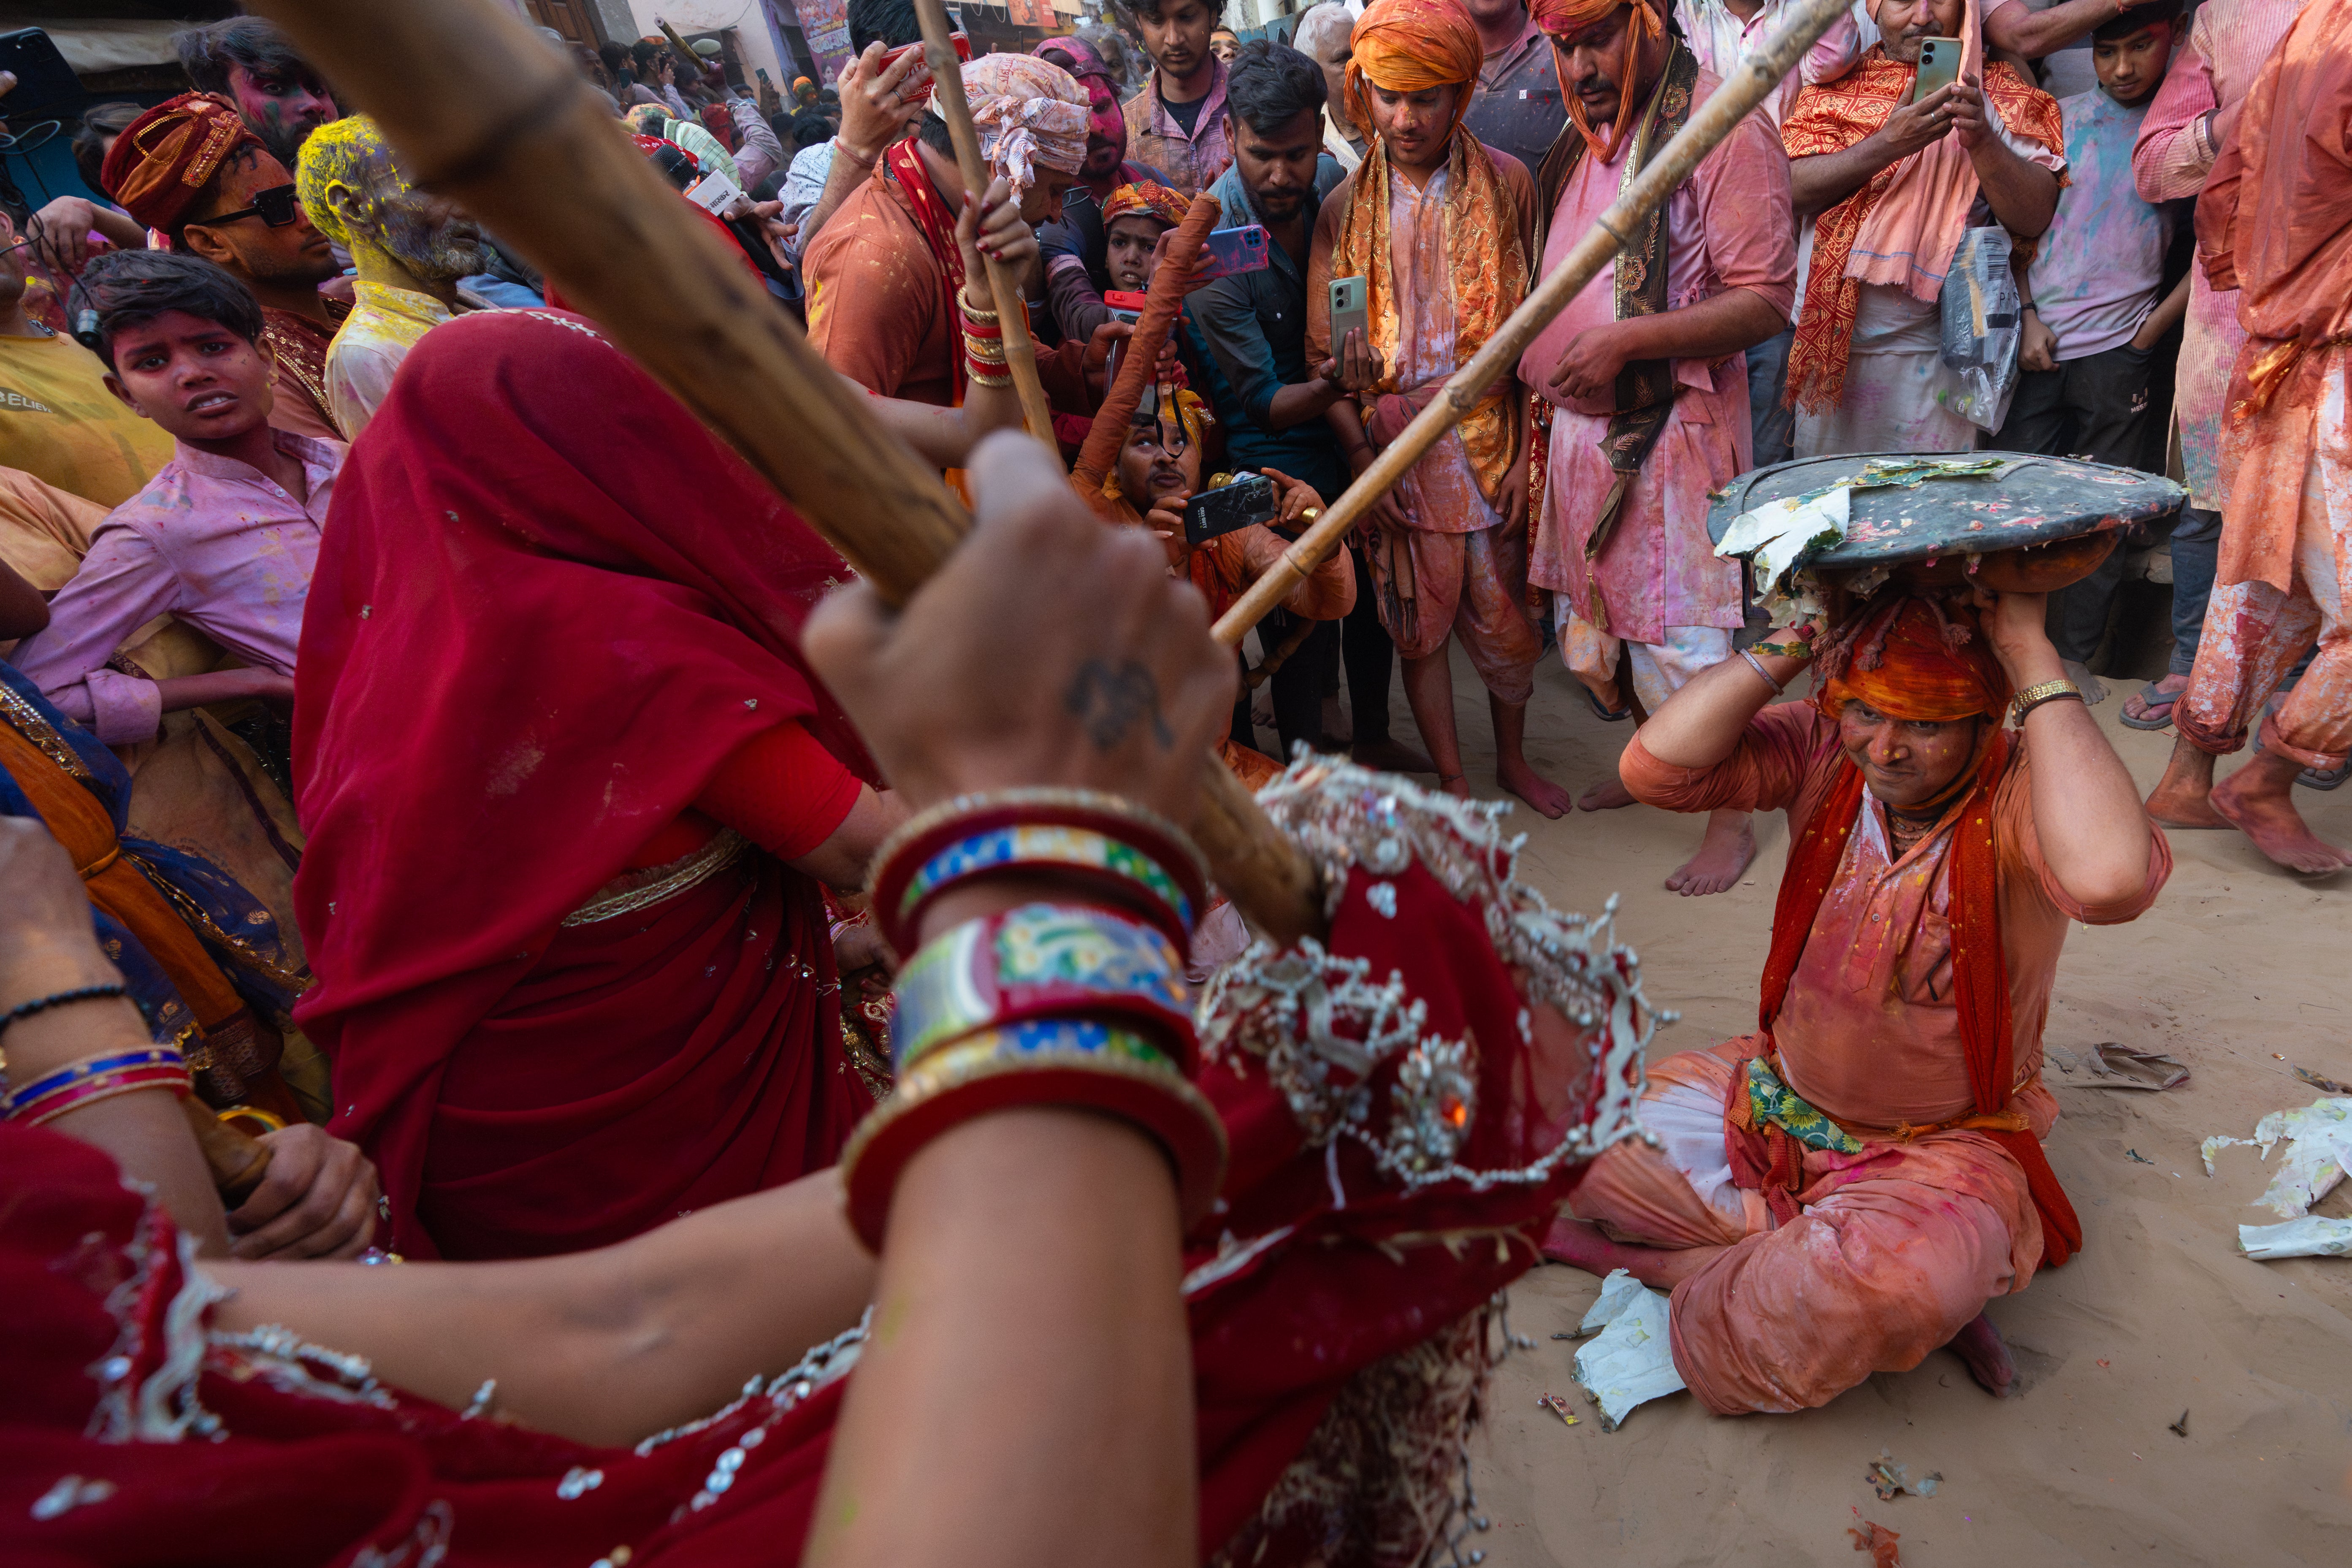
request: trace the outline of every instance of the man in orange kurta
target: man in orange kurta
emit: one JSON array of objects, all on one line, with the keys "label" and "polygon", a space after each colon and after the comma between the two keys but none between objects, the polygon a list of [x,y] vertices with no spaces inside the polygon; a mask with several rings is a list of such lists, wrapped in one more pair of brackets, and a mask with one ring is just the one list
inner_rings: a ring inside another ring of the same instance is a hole
[{"label": "man in orange kurta", "polygon": [[[1715,1412],[1792,1411],[1823,1404],[1875,1372],[1906,1370],[1948,1342],[1996,1394],[2014,1372],[1983,1308],[2082,1245],[2081,1226],[2040,1148],[2059,1108],[2040,1079],[2042,1030],[2067,921],[2125,922],[2147,909],[2170,871],[2169,847],[2138,806],[2134,784],[2063,675],[2042,626],[2044,597],[1979,592],[1977,605],[1888,594],[1822,640],[1813,702],[1765,705],[1806,663],[1775,652],[1726,661],[1694,679],[1635,736],[1620,764],[1624,784],[1642,801],[1675,810],[1787,810],[1792,847],[1776,912],[1758,1033],[1653,1065],[1642,1114],[1660,1146],[1623,1142],[1596,1162],[1546,1250],[1601,1273],[1619,1267],[1673,1292],[1669,1319],[1675,1372]],[[2022,731],[2002,726],[2015,691]]]},{"label": "man in orange kurta", "polygon": [[[2291,790],[2305,769],[2336,770],[2352,752],[2352,153],[2344,131],[2352,111],[2352,3],[2310,0],[2254,79],[2197,205],[2200,262],[2213,289],[2237,289],[2237,320],[2245,331],[2222,404],[2220,462],[2223,515],[2219,563],[2189,682],[2173,712],[2180,741],[2148,807],[2176,826],[2242,828],[2273,862],[2320,876],[2352,867],[2352,851],[2317,838],[2294,806]],[[2218,787],[2211,784],[2214,756],[2240,750],[2259,722],[2256,757]],[[2273,716],[2263,710],[2286,672],[2315,641],[2318,652]]]}]

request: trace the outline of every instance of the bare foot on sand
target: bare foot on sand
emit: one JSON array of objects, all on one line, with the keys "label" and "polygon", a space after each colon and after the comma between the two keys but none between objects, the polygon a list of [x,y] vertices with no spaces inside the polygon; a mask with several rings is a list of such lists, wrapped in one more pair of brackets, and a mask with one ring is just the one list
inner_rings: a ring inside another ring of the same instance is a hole
[{"label": "bare foot on sand", "polygon": [[2163,776],[2144,805],[2151,816],[2163,826],[2179,828],[2226,828],[2231,824],[2210,805],[2214,759],[2184,739],[2178,739]]},{"label": "bare foot on sand", "polygon": [[1668,1249],[1611,1241],[1593,1223],[1564,1215],[1554,1222],[1540,1248],[1547,1258],[1576,1267],[1602,1279],[1622,1268],[1651,1288],[1670,1290],[1681,1280],[1697,1272],[1726,1248],[1716,1247]]},{"label": "bare foot on sand", "polygon": [[1997,1329],[1986,1315],[1981,1313],[1962,1329],[1946,1346],[1960,1357],[1977,1382],[1997,1398],[2006,1398],[2016,1378],[2016,1366]]},{"label": "bare foot on sand", "polygon": [[1449,775],[1439,772],[1439,789],[1457,799],[1467,800],[1475,798],[1466,781],[1466,775],[1459,774]]},{"label": "bare foot on sand", "polygon": [[1586,791],[1576,802],[1578,809],[1587,811],[1612,810],[1635,804],[1634,798],[1618,778],[1613,776]]},{"label": "bare foot on sand", "polygon": [[1550,819],[1560,818],[1572,808],[1572,799],[1564,788],[1543,777],[1523,760],[1506,760],[1498,763],[1497,782],[1500,787],[1519,798],[1540,815]]},{"label": "bare foot on sand", "polygon": [[1425,753],[1392,738],[1381,741],[1355,744],[1350,749],[1350,760],[1358,765],[1375,771],[1405,773],[1430,773],[1437,771],[1435,765]]},{"label": "bare foot on sand", "polygon": [[1734,886],[1757,855],[1757,847],[1748,813],[1719,810],[1709,814],[1709,821],[1698,851],[1665,881],[1665,889],[1686,896],[1702,896],[1723,891]]},{"label": "bare foot on sand", "polygon": [[2292,803],[2291,789],[2303,763],[2263,749],[2247,765],[2209,792],[2209,806],[2227,822],[2242,830],[2269,859],[2289,869],[2307,875],[2326,875],[2346,869],[2352,858],[2313,834]]}]

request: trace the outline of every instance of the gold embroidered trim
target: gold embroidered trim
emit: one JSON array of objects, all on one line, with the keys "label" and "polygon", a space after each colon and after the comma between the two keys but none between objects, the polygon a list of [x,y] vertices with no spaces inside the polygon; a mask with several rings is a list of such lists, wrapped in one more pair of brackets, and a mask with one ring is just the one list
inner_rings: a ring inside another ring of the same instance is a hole
[{"label": "gold embroidered trim", "polygon": [[751,848],[749,841],[732,828],[723,828],[707,846],[677,862],[654,880],[644,885],[593,899],[558,922],[562,928],[573,928],[599,922],[650,907],[691,889],[740,859]]},{"label": "gold embroidered trim", "polygon": [[0,682],[0,713],[49,758],[76,779],[90,781],[93,775],[74,749],[36,708],[4,682]]}]

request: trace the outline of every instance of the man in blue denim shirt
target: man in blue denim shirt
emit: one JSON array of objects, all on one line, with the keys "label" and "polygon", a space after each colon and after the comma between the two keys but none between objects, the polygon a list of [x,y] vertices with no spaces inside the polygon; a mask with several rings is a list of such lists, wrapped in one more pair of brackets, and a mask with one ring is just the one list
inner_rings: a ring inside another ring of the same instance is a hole
[{"label": "man in blue denim shirt", "polygon": [[[1213,364],[1208,393],[1225,435],[1228,467],[1237,472],[1270,468],[1309,483],[1329,501],[1345,490],[1351,474],[1323,413],[1343,395],[1334,364],[1308,367],[1306,352],[1307,262],[1314,222],[1324,198],[1346,178],[1338,162],[1320,153],[1326,85],[1322,70],[1306,55],[1264,39],[1244,44],[1229,69],[1225,121],[1234,163],[1211,187],[1223,206],[1218,227],[1263,225],[1269,237],[1269,267],[1218,279],[1191,296],[1188,313]],[[1372,595],[1360,592],[1342,634],[1353,723],[1352,756],[1363,764],[1395,771],[1430,771],[1426,757],[1390,739],[1388,695],[1395,649],[1378,620]],[[1331,630],[1316,631],[1275,678],[1277,720],[1286,751],[1293,739],[1315,739],[1323,679],[1329,669]],[[1278,613],[1262,625],[1262,638],[1277,647],[1285,636]]]}]

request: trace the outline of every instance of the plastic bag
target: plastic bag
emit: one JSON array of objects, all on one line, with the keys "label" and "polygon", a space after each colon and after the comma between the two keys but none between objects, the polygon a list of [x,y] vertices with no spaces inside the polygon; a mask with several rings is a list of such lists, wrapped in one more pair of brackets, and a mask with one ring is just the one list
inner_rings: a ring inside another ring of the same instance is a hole
[{"label": "plastic bag", "polygon": [[1948,406],[1984,431],[1996,431],[2003,423],[2017,381],[2022,305],[2011,268],[2011,243],[2008,233],[1998,226],[1966,229],[1957,247],[1940,295],[1942,363],[1956,374],[1960,388],[1949,395]]}]

